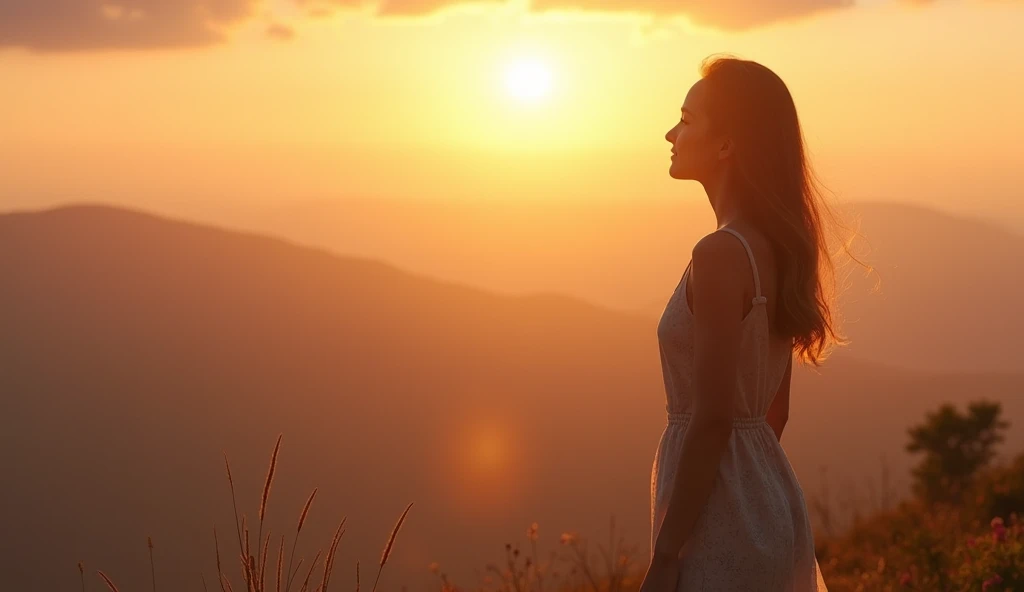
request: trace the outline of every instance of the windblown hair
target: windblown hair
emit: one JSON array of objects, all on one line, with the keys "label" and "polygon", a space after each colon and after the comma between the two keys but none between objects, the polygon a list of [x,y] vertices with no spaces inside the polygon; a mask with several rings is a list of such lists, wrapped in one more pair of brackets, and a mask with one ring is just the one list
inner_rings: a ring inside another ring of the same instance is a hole
[{"label": "windblown hair", "polygon": [[[709,93],[709,118],[714,129],[732,138],[735,180],[744,188],[742,207],[772,245],[780,271],[775,330],[780,334],[793,339],[793,347],[801,363],[821,364],[836,345],[845,345],[848,341],[839,331],[835,306],[835,266],[829,251],[829,231],[840,225],[834,210],[825,202],[821,187],[807,159],[803,135],[792,96],[780,77],[762,64],[729,56],[711,56],[702,63],[700,72]],[[848,255],[850,241],[842,241]]]}]

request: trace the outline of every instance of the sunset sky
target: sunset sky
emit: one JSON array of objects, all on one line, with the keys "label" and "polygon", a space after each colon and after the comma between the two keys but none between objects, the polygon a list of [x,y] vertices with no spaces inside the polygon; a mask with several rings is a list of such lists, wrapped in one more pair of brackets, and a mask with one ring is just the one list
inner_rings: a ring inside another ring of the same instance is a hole
[{"label": "sunset sky", "polygon": [[[568,531],[603,541],[612,516],[644,564],[648,558],[651,471],[667,410],[661,324],[670,303],[687,304],[683,275],[694,246],[716,221],[698,184],[670,179],[670,144],[665,140],[704,58],[722,52],[761,62],[781,75],[794,96],[814,166],[831,193],[860,211],[864,241],[850,241],[872,271],[853,265],[838,251],[833,327],[850,340],[821,370],[793,364],[792,410],[783,445],[814,512],[829,529],[908,493],[917,457],[906,450],[907,431],[946,401],[962,407],[978,396],[1001,403],[1011,427],[999,454],[1024,451],[1021,358],[1024,228],[1024,0],[0,0],[0,328],[1,392],[0,444],[16,453],[1,468],[12,487],[0,488],[0,520],[15,542],[0,552],[0,589],[69,590],[101,568],[123,589],[197,589],[230,546],[236,487],[245,530],[290,537],[302,503],[319,490],[300,548],[329,542],[340,519],[351,516],[337,565],[344,585],[360,559],[372,567],[401,510],[414,501],[381,588],[436,586],[433,561],[462,588],[538,522],[544,555]],[[264,531],[267,461],[279,433],[285,442]],[[753,267],[756,275],[778,270],[783,252],[776,248]],[[13,213],[83,203],[132,207],[81,207]]]},{"label": "sunset sky", "polygon": [[397,0],[378,4],[344,0],[121,0],[6,0],[0,4],[0,210],[100,200],[165,211],[200,212],[210,209],[351,196],[487,199],[647,199],[697,195],[695,186],[668,178],[669,147],[664,138],[705,55],[727,51],[774,68],[791,87],[821,177],[841,198],[909,201],[951,210],[1024,219],[1020,143],[1024,135],[1024,57],[1019,33],[1024,27],[1024,2],[985,0],[923,2],[822,0],[755,1],[553,0],[466,3],[448,0]]}]

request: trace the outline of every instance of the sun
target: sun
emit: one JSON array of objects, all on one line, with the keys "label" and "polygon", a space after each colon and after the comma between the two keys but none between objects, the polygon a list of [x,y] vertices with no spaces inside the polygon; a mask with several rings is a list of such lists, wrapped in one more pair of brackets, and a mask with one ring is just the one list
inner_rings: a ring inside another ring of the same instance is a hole
[{"label": "sun", "polygon": [[532,59],[520,59],[510,63],[505,72],[505,87],[510,96],[523,102],[537,102],[546,97],[550,94],[552,78],[550,69],[542,60]]}]

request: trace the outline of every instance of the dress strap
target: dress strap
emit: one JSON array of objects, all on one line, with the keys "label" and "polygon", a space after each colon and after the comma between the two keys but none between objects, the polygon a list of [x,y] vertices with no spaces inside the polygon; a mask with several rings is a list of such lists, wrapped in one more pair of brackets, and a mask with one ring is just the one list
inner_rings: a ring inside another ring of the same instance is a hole
[{"label": "dress strap", "polygon": [[747,241],[739,232],[731,228],[724,227],[718,230],[721,230],[730,233],[739,239],[743,245],[748,255],[752,269],[755,291],[754,303],[763,303],[767,301],[766,297],[762,296],[761,291],[759,275],[755,259],[752,250]]}]

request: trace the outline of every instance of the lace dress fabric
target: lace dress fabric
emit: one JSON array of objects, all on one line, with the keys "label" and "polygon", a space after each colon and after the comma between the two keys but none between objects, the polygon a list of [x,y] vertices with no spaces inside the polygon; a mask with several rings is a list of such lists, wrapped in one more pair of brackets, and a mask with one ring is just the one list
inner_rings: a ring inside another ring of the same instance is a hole
[{"label": "lace dress fabric", "polygon": [[[677,592],[827,592],[814,553],[813,537],[803,491],[783,449],[765,418],[792,355],[791,341],[771,337],[765,297],[761,295],[760,281],[751,248],[745,238],[734,229],[722,228],[740,240],[748,254],[754,278],[755,292],[752,308],[742,322],[741,354],[736,376],[737,395],[733,430],[723,456],[711,494],[678,558],[679,574]],[[651,545],[652,551],[666,512],[677,470],[680,454],[694,396],[691,380],[694,360],[693,315],[686,300],[686,284],[690,268],[689,264],[666,306],[657,329],[667,401],[667,422],[653,460],[651,483]],[[680,486],[686,487],[685,475]]]}]

